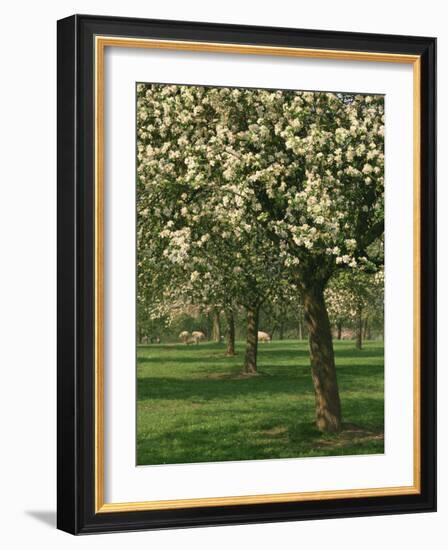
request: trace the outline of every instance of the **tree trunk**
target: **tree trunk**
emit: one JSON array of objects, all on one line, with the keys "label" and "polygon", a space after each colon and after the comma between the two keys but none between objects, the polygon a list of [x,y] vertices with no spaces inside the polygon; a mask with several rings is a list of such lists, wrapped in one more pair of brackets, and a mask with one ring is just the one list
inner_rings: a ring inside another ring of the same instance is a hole
[{"label": "tree trunk", "polygon": [[339,321],[337,324],[337,339],[340,340],[341,340],[342,336],[342,325]]},{"label": "tree trunk", "polygon": [[221,334],[220,315],[219,310],[214,310],[212,314],[212,340],[216,342],[221,342]]},{"label": "tree trunk", "polygon": [[320,286],[311,286],[303,288],[305,319],[308,328],[311,370],[315,393],[316,415],[316,424],[319,430],[326,432],[339,432],[341,428],[341,407],[335,365],[330,324],[325,304],[323,290]]},{"label": "tree trunk", "polygon": [[281,322],[279,326],[279,339],[282,340],[284,339],[284,322]]},{"label": "tree trunk", "polygon": [[225,313],[226,313],[227,327],[227,349],[226,354],[229,356],[235,356],[235,323],[233,311],[232,309],[228,309]]},{"label": "tree trunk", "polygon": [[303,340],[303,328],[302,315],[301,311],[299,311],[298,322],[298,336],[299,340]]},{"label": "tree trunk", "polygon": [[206,317],[206,333],[207,339],[212,340],[212,330],[213,326],[212,319],[212,313],[211,315],[210,311]]},{"label": "tree trunk", "polygon": [[369,339],[369,325],[368,320],[366,317],[364,321],[363,332],[363,339],[365,340]]},{"label": "tree trunk", "polygon": [[360,350],[362,349],[363,333],[362,308],[358,308],[357,312],[356,325],[356,349]]},{"label": "tree trunk", "polygon": [[247,309],[247,326],[246,349],[245,360],[243,372],[247,374],[255,374],[257,371],[257,359],[258,337],[259,306],[255,306]]}]

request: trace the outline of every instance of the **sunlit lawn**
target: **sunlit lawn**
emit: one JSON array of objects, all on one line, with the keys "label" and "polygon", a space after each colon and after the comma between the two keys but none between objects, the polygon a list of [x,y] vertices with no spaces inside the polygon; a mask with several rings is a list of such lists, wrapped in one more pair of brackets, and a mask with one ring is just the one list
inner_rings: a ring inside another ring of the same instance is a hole
[{"label": "sunlit lawn", "polygon": [[310,373],[307,342],[284,340],[259,345],[259,376],[249,378],[240,376],[244,352],[244,342],[237,342],[237,356],[230,358],[225,356],[225,345],[212,343],[186,346],[180,344],[139,346],[137,353],[138,360],[137,451],[137,464],[187,463],[195,462],[380,453],[384,452],[383,428],[384,424],[384,376],[383,343],[368,341],[362,351],[356,351],[352,341],[335,342],[336,362],[343,412],[344,430],[337,436],[323,436],[314,426],[314,395]]}]

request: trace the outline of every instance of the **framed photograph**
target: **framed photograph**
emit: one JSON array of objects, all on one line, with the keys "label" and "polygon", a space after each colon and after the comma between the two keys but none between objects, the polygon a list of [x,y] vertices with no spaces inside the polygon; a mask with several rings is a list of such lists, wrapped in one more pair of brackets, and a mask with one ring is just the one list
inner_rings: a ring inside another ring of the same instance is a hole
[{"label": "framed photograph", "polygon": [[436,312],[435,201],[435,110],[436,40],[432,38],[75,15],[58,22],[58,527],[72,534],[434,511],[436,507],[435,397]]}]

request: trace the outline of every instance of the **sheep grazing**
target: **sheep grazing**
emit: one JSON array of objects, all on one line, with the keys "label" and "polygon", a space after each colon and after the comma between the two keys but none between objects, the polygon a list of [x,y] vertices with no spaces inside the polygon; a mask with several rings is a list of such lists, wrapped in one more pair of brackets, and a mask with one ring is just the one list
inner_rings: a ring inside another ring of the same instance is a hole
[{"label": "sheep grazing", "polygon": [[187,344],[191,338],[190,333],[187,331],[182,331],[179,335],[179,339],[180,339],[182,343]]},{"label": "sheep grazing", "polygon": [[270,342],[271,340],[271,338],[269,334],[265,332],[261,331],[258,331],[258,341],[261,342]]},{"label": "sheep grazing", "polygon": [[192,335],[192,339],[196,342],[194,343],[199,344],[200,341],[205,340],[205,335],[203,332],[199,331],[193,331],[191,337]]}]

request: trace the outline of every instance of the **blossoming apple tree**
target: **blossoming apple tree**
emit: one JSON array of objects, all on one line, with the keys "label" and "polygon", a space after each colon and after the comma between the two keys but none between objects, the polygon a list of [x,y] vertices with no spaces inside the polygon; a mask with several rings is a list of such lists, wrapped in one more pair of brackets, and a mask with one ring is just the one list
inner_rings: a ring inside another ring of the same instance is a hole
[{"label": "blossoming apple tree", "polygon": [[384,269],[380,267],[373,272],[361,269],[340,271],[333,276],[328,285],[325,292],[325,298],[330,318],[340,329],[343,323],[348,323],[355,326],[356,344],[357,349],[362,349],[363,331],[370,320],[383,319],[384,297]]},{"label": "blossoming apple tree", "polygon": [[[250,206],[250,197],[237,182],[230,181],[222,172],[222,166],[207,172],[205,166],[213,167],[215,163],[209,149],[218,154],[221,143],[214,145],[216,128],[195,122],[195,115],[176,126],[165,107],[177,99],[171,107],[173,117],[183,112],[191,113],[195,106],[205,102],[208,90],[198,88],[192,96],[190,88],[182,88],[185,93],[177,94],[178,87],[162,88],[149,89],[140,99],[138,113],[147,121],[148,112],[156,124],[139,125],[138,236],[138,257],[139,298],[151,304],[153,314],[166,313],[175,301],[186,301],[224,310],[232,337],[233,311],[237,305],[245,306],[247,313],[247,347],[244,369],[247,374],[256,372],[258,318],[261,303],[273,294],[284,271],[283,266],[284,261],[273,242],[265,237],[263,227],[257,224],[257,218]],[[166,128],[155,118],[159,104],[164,106]],[[142,101],[148,110],[140,109]],[[179,100],[185,102],[180,109]],[[227,351],[232,351],[232,341]],[[218,105],[219,97],[213,100]],[[148,130],[153,132],[147,137]]]},{"label": "blossoming apple tree", "polygon": [[303,304],[309,335],[311,369],[316,399],[316,424],[322,431],[339,431],[341,427],[341,409],[329,320],[323,293],[331,276],[339,269],[356,269],[374,262],[369,253],[370,247],[383,234],[384,106],[383,97],[335,93],[216,88],[193,86],[139,84],[137,89],[138,163],[138,219],[139,285],[157,288],[158,301],[162,302],[163,293],[186,291],[197,297],[202,291],[205,302],[213,296],[244,304],[248,312],[248,351],[256,356],[256,347],[249,342],[249,333],[256,334],[259,307],[264,296],[286,280],[297,286]]}]

